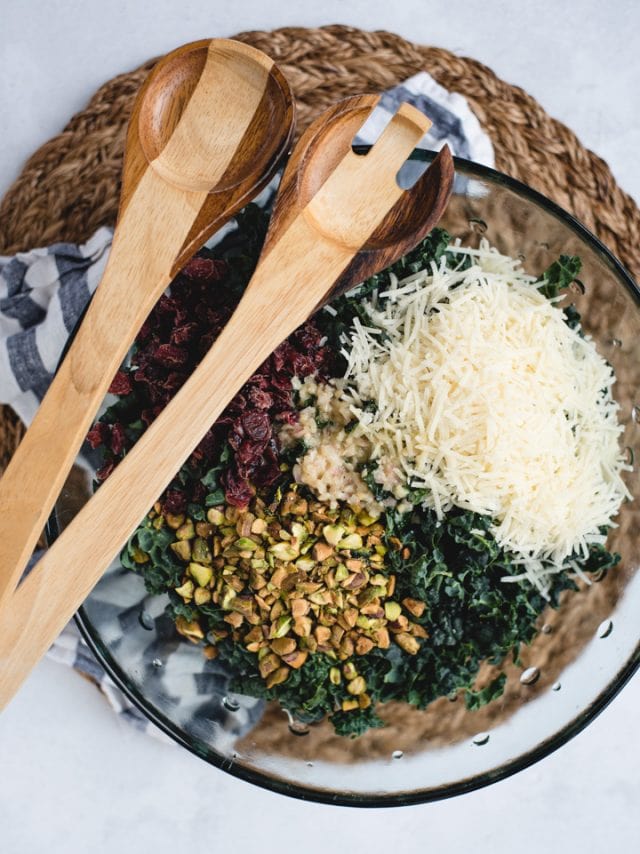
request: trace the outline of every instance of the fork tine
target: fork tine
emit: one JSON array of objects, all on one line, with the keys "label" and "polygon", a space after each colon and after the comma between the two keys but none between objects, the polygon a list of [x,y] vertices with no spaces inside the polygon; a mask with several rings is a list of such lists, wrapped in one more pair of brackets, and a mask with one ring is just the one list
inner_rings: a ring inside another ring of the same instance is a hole
[{"label": "fork tine", "polygon": [[393,247],[393,254],[389,253],[385,260],[386,265],[391,264],[420,242],[432,229],[441,217],[451,194],[454,175],[454,165],[449,147],[445,145],[427,169],[411,188],[404,190],[397,202],[392,206],[371,237],[370,242],[374,245],[383,241],[392,229],[396,231],[404,222],[407,226],[406,238]]},{"label": "fork tine", "polygon": [[366,244],[358,253],[336,281],[333,289],[324,302],[349,289],[365,279],[372,268],[382,269],[393,263],[413,248],[428,234],[441,218],[452,192],[454,173],[454,165],[450,149],[446,145],[413,187],[402,192],[395,204],[391,207],[370,236]]}]

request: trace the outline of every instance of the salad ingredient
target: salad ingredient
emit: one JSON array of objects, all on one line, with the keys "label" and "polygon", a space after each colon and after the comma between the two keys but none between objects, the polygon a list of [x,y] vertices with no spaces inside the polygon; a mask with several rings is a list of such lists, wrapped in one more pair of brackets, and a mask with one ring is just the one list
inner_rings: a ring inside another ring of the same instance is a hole
[{"label": "salad ingredient", "polygon": [[[343,399],[349,352],[347,345],[357,318],[363,327],[373,326],[364,301],[384,310],[382,294],[407,277],[442,267],[463,269],[475,265],[475,257],[450,246],[448,234],[436,230],[406,257],[314,316],[311,336],[289,339],[277,363],[267,361],[269,382],[282,392],[273,407],[255,405],[254,395],[269,388],[244,389],[230,407],[231,423],[214,425],[198,459],[191,459],[131,538],[121,557],[123,566],[142,574],[149,592],[169,594],[167,608],[181,634],[227,666],[233,691],[277,701],[296,718],[310,722],[328,716],[338,735],[355,736],[383,723],[384,703],[397,700],[422,708],[438,697],[462,692],[468,708],[477,708],[503,693],[503,673],[483,684],[476,681],[481,661],[497,664],[535,636],[537,617],[548,604],[557,608],[562,591],[576,588],[575,575],[602,577],[619,560],[596,541],[588,544],[588,553],[568,556],[561,571],[546,578],[544,593],[524,580],[515,555],[495,539],[497,519],[454,505],[440,517],[425,501],[425,490],[413,487],[391,459],[370,459],[374,443],[361,429],[353,398]],[[212,252],[201,253],[204,260],[227,265],[215,287],[201,288],[195,320],[221,303],[233,307],[253,267],[267,218],[249,207],[237,230]],[[147,423],[140,419],[140,405],[150,406],[146,386],[134,380],[135,366],[123,368],[116,382],[119,399],[95,429],[106,436],[106,461],[114,464]],[[271,432],[271,485],[257,483],[251,472],[243,482],[237,458],[248,431],[237,440],[230,438],[245,413],[265,413]],[[529,287],[552,299],[575,278],[578,259],[562,258]],[[331,496],[332,478],[323,477],[322,447],[335,441],[349,466],[344,495]],[[197,279],[192,275],[179,277],[171,288],[171,299],[179,301]],[[321,464],[301,483],[305,455],[315,451]],[[578,329],[579,317],[571,307],[554,309],[570,328]],[[378,414],[378,403],[361,399],[358,407],[370,421]],[[190,366],[197,360],[198,334],[185,345]],[[158,343],[171,343],[173,320],[158,337]],[[228,490],[230,470],[240,483],[238,490]],[[320,587],[307,592],[299,586],[306,582]],[[158,373],[160,386],[169,375]]]},{"label": "salad ingredient", "polygon": [[[495,519],[491,530],[500,544],[515,554],[515,563],[534,584],[546,591],[548,574],[562,570],[565,559],[571,555],[587,556],[591,545],[605,543],[602,528],[610,525],[623,499],[630,497],[620,473],[627,468],[618,442],[623,429],[617,418],[618,406],[612,398],[613,371],[589,339],[567,324],[564,314],[537,288],[535,279],[523,272],[518,261],[499,254],[484,241],[479,250],[452,246],[441,261],[400,280],[393,274],[389,285],[361,303],[360,312],[342,339],[347,368],[339,395],[358,422],[351,441],[369,441],[371,459],[384,461],[375,476],[391,494],[399,481],[420,492],[423,505],[433,508],[440,520],[454,505]],[[305,483],[305,456],[297,467]],[[332,435],[326,435],[326,445],[332,448]]]},{"label": "salad ingredient", "polygon": [[[332,509],[299,496],[296,485],[269,504],[257,497],[246,510],[230,505],[209,509],[206,522],[184,523],[175,531],[176,540],[169,546],[185,565],[173,590],[186,606],[196,605],[199,611],[181,611],[178,631],[193,642],[200,642],[207,630],[213,649],[223,637],[242,644],[248,652],[256,654],[258,670],[268,689],[286,681],[291,671],[302,667],[310,654],[322,653],[339,663],[368,653],[375,648],[387,649],[394,643],[413,656],[428,633],[412,618],[424,612],[424,603],[413,599],[401,604],[393,598],[397,577],[386,572],[386,547],[382,545],[383,526],[369,515],[346,509]],[[366,683],[356,675],[345,684],[349,693],[364,697]],[[174,526],[178,521],[151,512],[148,527]],[[190,538],[177,538],[188,525]]]}]

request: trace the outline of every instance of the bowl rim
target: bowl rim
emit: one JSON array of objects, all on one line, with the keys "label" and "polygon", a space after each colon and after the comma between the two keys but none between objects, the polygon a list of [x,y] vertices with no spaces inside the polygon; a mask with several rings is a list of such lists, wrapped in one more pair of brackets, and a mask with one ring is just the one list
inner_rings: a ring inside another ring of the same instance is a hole
[{"label": "bowl rim", "polygon": [[[579,733],[600,714],[632,677],[640,665],[640,639],[631,655],[615,676],[591,703],[560,729],[538,744],[515,758],[496,767],[461,780],[425,789],[389,794],[362,794],[351,792],[334,792],[298,783],[292,783],[246,767],[241,763],[217,754],[201,740],[189,737],[160,711],[132,684],[102,642],[82,605],[74,618],[82,637],[107,674],[133,705],[165,735],[208,763],[236,777],[271,791],[301,800],[343,806],[373,808],[413,805],[441,800],[470,792],[507,778],[548,756]],[[640,308],[640,288],[625,267],[600,239],[576,218],[543,194],[516,179],[490,167],[454,156],[454,166],[468,175],[507,188],[526,200],[538,205],[563,223],[594,250],[607,267],[614,273]],[[57,537],[59,532],[54,510],[47,523],[46,534],[49,546]],[[438,152],[416,149],[410,157],[415,160],[429,163]],[[371,146],[358,146],[353,149],[364,154]],[[61,362],[69,345],[61,356]]]}]

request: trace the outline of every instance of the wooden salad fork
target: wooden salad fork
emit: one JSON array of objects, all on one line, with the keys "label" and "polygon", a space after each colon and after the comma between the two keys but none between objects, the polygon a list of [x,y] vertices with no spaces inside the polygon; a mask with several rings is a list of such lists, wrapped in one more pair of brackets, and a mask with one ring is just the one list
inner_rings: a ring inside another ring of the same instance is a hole
[{"label": "wooden salad fork", "polygon": [[352,139],[378,101],[378,96],[364,95],[348,99],[332,107],[311,125],[295,148],[284,174],[259,264],[234,314],[191,377],[54,543],[14,594],[12,604],[0,617],[0,708],[4,706],[89,592],[178,469],[233,396],[270,353],[320,305],[397,260],[425,236],[441,217],[453,187],[453,161],[446,147],[411,189],[400,190],[395,175],[431,123],[414,107],[403,104],[368,153],[362,157],[352,152]]},{"label": "wooden salad fork", "polygon": [[0,482],[0,622],[90,426],[114,376],[142,324],[173,277],[201,245],[270,181],[290,144],[293,132],[293,100],[288,83],[270,58],[258,50],[236,41],[217,39],[190,43],[165,56],[153,69],[137,97],[128,128],[118,221],[106,270],[86,315],[31,425]]}]

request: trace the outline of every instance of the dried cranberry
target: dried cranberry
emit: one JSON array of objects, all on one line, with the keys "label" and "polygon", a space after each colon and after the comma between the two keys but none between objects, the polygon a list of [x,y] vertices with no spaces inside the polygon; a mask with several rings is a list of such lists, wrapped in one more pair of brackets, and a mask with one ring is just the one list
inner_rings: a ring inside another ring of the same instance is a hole
[{"label": "dried cranberry", "polygon": [[182,271],[183,275],[196,280],[219,280],[226,272],[226,264],[222,261],[196,256],[189,261]]},{"label": "dried cranberry", "polygon": [[110,441],[110,446],[113,453],[117,456],[121,455],[126,446],[126,436],[124,427],[121,423],[117,423],[112,426]]},{"label": "dried cranberry", "polygon": [[269,409],[273,404],[273,397],[269,392],[257,387],[253,386],[248,390],[248,396],[251,403],[257,408],[261,410]]},{"label": "dried cranberry", "polygon": [[103,466],[96,471],[96,478],[100,483],[107,479],[114,469],[116,464],[115,460],[111,459],[103,464]]},{"label": "dried cranberry", "polygon": [[187,505],[187,495],[182,490],[172,489],[168,489],[165,494],[165,497],[163,503],[163,508],[166,513],[177,515],[185,512]]},{"label": "dried cranberry", "polygon": [[270,436],[271,428],[269,417],[265,412],[253,410],[243,414],[240,421],[245,434],[248,438],[256,442],[263,442]]},{"label": "dried cranberry", "polygon": [[119,370],[112,381],[108,391],[112,394],[121,396],[125,396],[131,393],[132,389],[131,379],[130,379],[129,374],[122,370]]},{"label": "dried cranberry", "polygon": [[110,427],[105,423],[101,422],[97,422],[88,433],[86,438],[91,447],[95,449],[102,445],[107,443],[110,433]]},{"label": "dried cranberry", "polygon": [[153,353],[153,358],[157,363],[170,368],[180,367],[186,364],[189,358],[187,350],[172,344],[168,343],[158,345]]}]

